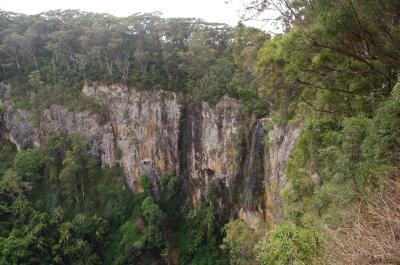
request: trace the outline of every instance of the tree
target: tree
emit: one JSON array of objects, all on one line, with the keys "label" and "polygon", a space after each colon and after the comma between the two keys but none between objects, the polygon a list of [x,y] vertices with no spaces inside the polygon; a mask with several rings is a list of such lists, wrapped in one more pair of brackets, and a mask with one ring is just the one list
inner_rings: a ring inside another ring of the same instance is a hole
[{"label": "tree", "polygon": [[276,225],[268,236],[267,240],[261,243],[258,248],[257,259],[261,264],[314,264],[314,262],[319,255],[321,248],[317,232],[310,228],[304,228],[295,226],[289,223],[285,224]]},{"label": "tree", "polygon": [[256,264],[255,248],[261,235],[252,229],[247,226],[243,221],[239,220],[235,220],[225,224],[226,237],[224,237],[222,247],[225,250],[229,253],[230,264],[235,265],[249,265]]},{"label": "tree", "polygon": [[390,16],[397,16],[398,10],[398,1],[388,1],[384,3],[380,1],[312,1],[262,0],[254,1],[254,5],[260,12],[269,8],[276,8],[281,11],[282,19],[290,22],[286,33],[276,37],[271,42],[267,42],[258,60],[260,76],[266,91],[278,93],[278,99],[283,97],[284,105],[288,105],[287,98],[295,103],[299,97],[301,103],[313,111],[350,116],[359,111],[371,111],[381,96],[388,97],[396,82],[396,73],[399,69],[399,54],[393,50],[399,45],[400,38],[394,34],[400,22],[396,19],[392,21],[381,19],[383,14]]},{"label": "tree", "polygon": [[161,210],[158,205],[154,203],[154,200],[149,196],[143,200],[141,208],[142,210],[143,215],[145,219],[148,223],[150,225],[154,225],[154,226],[159,228],[162,223],[164,218],[164,214]]},{"label": "tree", "polygon": [[89,153],[88,146],[84,138],[80,134],[76,134],[73,136],[71,149],[66,152],[65,157],[62,163],[62,169],[60,173],[60,183],[63,188],[61,189],[65,194],[69,198],[74,198],[76,204],[78,204],[80,199],[85,199],[88,187],[91,182],[97,177],[98,171],[97,169],[98,161]]},{"label": "tree", "polygon": [[0,264],[27,264],[25,265],[34,264],[51,264],[51,247],[54,241],[50,234],[50,230],[49,215],[46,213],[42,213],[31,209],[30,211],[29,218],[23,227],[14,226],[8,237],[1,239],[0,254],[1,252]]},{"label": "tree", "polygon": [[2,204],[10,205],[16,201],[24,199],[26,195],[25,192],[31,190],[32,187],[30,183],[22,180],[21,176],[17,174],[14,170],[10,169],[0,178],[0,195]]},{"label": "tree", "polygon": [[12,143],[6,140],[2,140],[4,141],[0,141],[0,176],[4,174],[5,173],[7,169],[11,168],[13,164],[13,160],[16,153],[15,147],[12,144]]},{"label": "tree", "polygon": [[28,150],[23,150],[18,153],[15,157],[13,166],[15,171],[23,178],[28,180],[35,181],[41,178],[43,166],[42,163],[39,153],[37,150],[27,149]]}]

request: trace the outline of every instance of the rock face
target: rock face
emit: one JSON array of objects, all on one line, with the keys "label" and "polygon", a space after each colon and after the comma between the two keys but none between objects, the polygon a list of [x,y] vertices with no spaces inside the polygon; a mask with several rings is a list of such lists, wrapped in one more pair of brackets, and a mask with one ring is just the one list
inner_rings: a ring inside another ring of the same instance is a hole
[{"label": "rock face", "polygon": [[[91,147],[92,153],[100,157],[104,166],[110,166],[118,162],[124,169],[127,182],[133,191],[141,191],[138,180],[141,175],[147,175],[153,184],[153,192],[157,194],[160,175],[177,174],[181,179],[184,189],[190,193],[194,203],[207,194],[211,183],[217,183],[222,190],[234,190],[237,194],[224,195],[236,198],[229,201],[236,203],[233,210],[238,212],[242,218],[253,226],[267,218],[273,220],[281,216],[281,201],[277,193],[284,184],[284,167],[300,130],[296,128],[282,128],[275,126],[267,119],[256,120],[250,124],[239,101],[225,96],[215,105],[186,103],[185,96],[177,93],[158,90],[141,91],[121,85],[99,86],[101,85],[85,86],[82,91],[83,95],[91,98],[107,108],[107,121],[99,124],[97,115],[88,111],[74,112],[64,106],[54,105],[40,113],[35,119],[29,111],[14,108],[6,93],[11,88],[0,84],[0,100],[8,106],[0,120],[1,136],[10,139],[19,149],[23,146],[37,147],[50,132],[64,132],[68,135],[78,132],[85,136]],[[222,197],[221,205],[225,203]]]},{"label": "rock face", "polygon": [[239,173],[240,157],[237,146],[243,119],[241,104],[237,100],[224,96],[216,105],[212,107],[205,103],[198,105],[190,104],[184,107],[182,112],[181,135],[180,140],[181,163],[182,175],[186,178],[190,180],[190,184],[194,188],[193,199],[195,201],[199,200],[211,182],[216,181],[223,183],[225,187],[229,187],[235,180]]},{"label": "rock face", "polygon": [[274,125],[270,118],[265,118],[256,121],[253,125],[250,134],[249,141],[243,175],[243,195],[240,201],[241,207],[239,213],[239,217],[254,228],[262,222],[266,223],[267,227],[271,227],[283,217],[283,201],[279,194],[280,190],[285,186],[285,168],[295,144],[297,138],[301,131],[300,126],[285,126],[285,127]]},{"label": "rock face", "polygon": [[292,126],[294,125],[283,128],[275,125],[268,133],[269,144],[268,153],[268,163],[269,167],[267,176],[265,180],[265,185],[264,202],[266,211],[265,212],[265,220],[267,221],[267,225],[270,227],[283,217],[283,201],[278,192],[285,186],[285,168],[296,142],[297,137],[300,135],[301,129],[299,126]]},{"label": "rock face", "polygon": [[[2,120],[2,135],[11,140],[19,148],[23,145],[37,147],[50,132],[64,132],[70,135],[77,131],[84,135],[92,148],[92,153],[101,157],[104,166],[119,163],[123,166],[129,186],[135,191],[140,190],[138,179],[140,175],[146,175],[156,185],[160,175],[181,174],[181,163],[185,165],[185,172],[189,178],[204,180],[206,185],[212,177],[227,179],[236,175],[238,171],[237,155],[233,149],[233,139],[238,135],[241,117],[241,106],[238,101],[224,96],[215,106],[211,107],[207,103],[181,105],[182,96],[176,93],[158,90],[140,91],[119,85],[109,86],[85,86],[82,91],[84,95],[90,97],[106,106],[107,110],[107,121],[103,124],[98,124],[96,115],[86,111],[76,113],[68,110],[65,106],[54,105],[40,113],[39,123],[35,126],[33,121],[32,114],[25,110],[13,109],[11,103],[7,98],[4,91],[0,94],[8,106]],[[3,90],[8,88],[2,85]]]},{"label": "rock face", "polygon": [[[135,190],[140,190],[137,179],[141,175],[147,175],[151,181],[156,184],[158,176],[179,172],[178,143],[180,119],[181,119],[181,107],[178,101],[178,96],[174,93],[170,93],[162,91],[139,91],[123,86],[100,86],[84,87],[83,94],[103,103],[108,108],[108,120],[104,128],[107,134],[112,134],[102,141],[101,151],[103,164],[110,165],[119,162],[123,167],[127,177],[128,184]],[[157,185],[153,185],[155,188],[157,193]]]}]

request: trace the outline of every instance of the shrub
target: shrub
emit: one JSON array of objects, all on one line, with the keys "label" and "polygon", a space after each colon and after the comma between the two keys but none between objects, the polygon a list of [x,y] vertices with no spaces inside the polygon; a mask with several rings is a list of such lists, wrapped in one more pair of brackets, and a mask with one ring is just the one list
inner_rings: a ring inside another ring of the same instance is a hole
[{"label": "shrub", "polygon": [[14,161],[14,168],[17,173],[22,177],[32,180],[36,180],[40,178],[41,178],[41,176],[43,165],[38,151],[36,150],[26,149],[28,150],[23,150],[21,151],[15,156]]},{"label": "shrub", "polygon": [[269,265],[304,264],[315,264],[314,261],[318,256],[321,250],[321,247],[319,237],[316,231],[310,228],[300,227],[286,222],[285,224],[277,225],[270,233],[266,241],[262,242],[258,247],[257,260],[262,264]]},{"label": "shrub", "polygon": [[226,236],[223,240],[222,248],[228,252],[231,265],[251,265],[256,264],[255,255],[255,247],[260,236],[253,230],[246,225],[243,221],[239,220],[235,220],[226,224],[225,227]]}]

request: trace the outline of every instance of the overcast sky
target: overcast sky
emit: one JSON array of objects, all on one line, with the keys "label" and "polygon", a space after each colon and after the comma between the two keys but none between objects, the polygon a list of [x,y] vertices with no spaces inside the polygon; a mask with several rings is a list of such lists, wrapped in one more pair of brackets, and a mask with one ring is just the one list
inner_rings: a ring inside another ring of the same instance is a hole
[{"label": "overcast sky", "polygon": [[[118,16],[126,16],[138,12],[148,12],[159,11],[163,13],[165,17],[194,17],[201,18],[210,22],[222,22],[234,26],[240,19],[240,13],[243,8],[243,3],[250,0],[0,0],[0,9],[21,13],[30,14],[36,14],[45,11],[57,9],[77,9],[94,12],[109,13]],[[256,22],[248,22],[253,26],[261,26],[261,24]]]}]

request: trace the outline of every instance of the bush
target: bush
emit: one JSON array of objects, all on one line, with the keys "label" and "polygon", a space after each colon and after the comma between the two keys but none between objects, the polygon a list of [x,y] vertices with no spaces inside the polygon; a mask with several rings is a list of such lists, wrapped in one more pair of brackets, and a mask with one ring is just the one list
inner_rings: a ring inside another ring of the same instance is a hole
[{"label": "bush", "polygon": [[235,220],[226,224],[225,227],[226,236],[223,240],[222,248],[228,252],[231,265],[256,265],[255,252],[255,247],[260,237],[260,235],[246,225],[243,221],[239,220]]},{"label": "bush", "polygon": [[148,223],[149,225],[153,225],[159,228],[162,223],[164,218],[164,214],[161,210],[158,205],[154,203],[154,200],[149,196],[143,200],[141,208],[142,210],[143,215],[145,219]]},{"label": "bush", "polygon": [[299,227],[289,223],[279,225],[275,226],[269,235],[266,241],[262,242],[258,247],[257,260],[262,264],[268,265],[305,264],[314,264],[315,259],[320,255],[321,247],[319,237],[316,231],[310,228]]},{"label": "bush", "polygon": [[141,177],[140,175],[139,182],[141,187],[146,195],[151,195],[151,191],[152,185],[148,177],[143,175]]},{"label": "bush", "polygon": [[43,167],[40,156],[38,151],[36,150],[26,149],[28,150],[23,150],[21,151],[15,156],[13,166],[14,164],[14,170],[22,177],[31,180],[37,180],[41,178],[41,175]]},{"label": "bush", "polygon": [[3,175],[6,171],[8,169],[12,167],[14,158],[16,153],[16,151],[14,147],[11,142],[7,140],[2,140],[4,141],[0,141],[0,176]]}]

